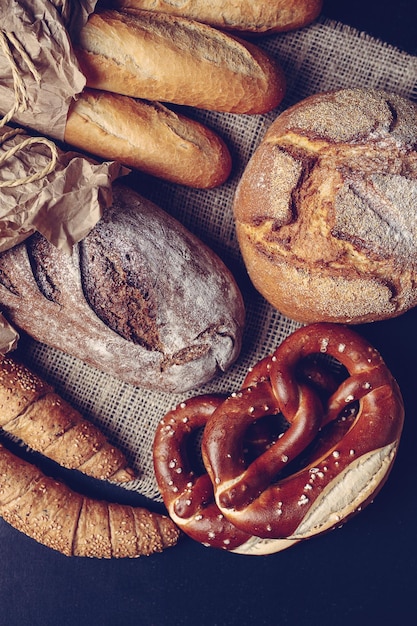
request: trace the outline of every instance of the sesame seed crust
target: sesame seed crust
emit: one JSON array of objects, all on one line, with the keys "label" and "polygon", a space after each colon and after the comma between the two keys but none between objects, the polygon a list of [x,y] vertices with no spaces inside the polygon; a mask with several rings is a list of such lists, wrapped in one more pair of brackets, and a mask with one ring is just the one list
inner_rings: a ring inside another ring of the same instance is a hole
[{"label": "sesame seed crust", "polygon": [[67,556],[74,556],[96,558],[131,558],[160,552],[167,547],[174,546],[179,537],[179,532],[171,520],[163,516],[144,509],[87,498],[73,491],[63,483],[45,475],[35,466],[17,457],[5,448],[0,445],[0,515],[15,528],[38,542]]},{"label": "sesame seed crust", "polygon": [[56,393],[53,388],[22,364],[9,357],[2,356],[0,360],[0,425],[4,431],[22,441],[34,450],[43,454],[68,469],[76,469],[95,478],[117,482],[127,482],[133,479],[134,473],[127,465],[127,461],[123,453],[109,443],[104,435],[97,427],[87,420],[73,407]]}]

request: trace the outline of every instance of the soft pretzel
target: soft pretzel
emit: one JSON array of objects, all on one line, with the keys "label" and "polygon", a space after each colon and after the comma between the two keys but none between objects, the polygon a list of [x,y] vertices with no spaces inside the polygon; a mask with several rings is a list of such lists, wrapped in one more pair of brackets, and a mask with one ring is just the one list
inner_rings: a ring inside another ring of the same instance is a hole
[{"label": "soft pretzel", "polygon": [[203,469],[196,472],[190,452],[190,442],[199,430],[204,428],[213,413],[224,402],[222,397],[215,395],[202,395],[182,403],[168,413],[161,421],[156,432],[154,444],[154,463],[156,479],[162,496],[171,518],[180,529],[193,539],[207,546],[244,554],[266,554],[283,549],[292,543],[284,540],[266,541],[240,530],[224,517],[214,500],[213,486],[208,475]]},{"label": "soft pretzel", "polygon": [[[206,425],[202,442],[202,456],[213,486],[217,505],[226,518],[244,532],[264,538],[280,538],[294,541],[304,539],[339,525],[373,498],[387,477],[396,454],[402,428],[404,413],[402,398],[397,384],[378,352],[364,339],[350,329],[328,323],[320,323],[301,328],[287,338],[255,372],[248,375],[247,381],[254,383],[228,398],[217,408]],[[263,400],[265,413],[281,411],[288,423],[276,440],[252,464],[245,463],[244,446],[245,432],[252,420],[258,419]],[[347,370],[348,376],[324,402],[305,376],[300,376],[300,365],[304,360],[320,354],[337,361]]]}]

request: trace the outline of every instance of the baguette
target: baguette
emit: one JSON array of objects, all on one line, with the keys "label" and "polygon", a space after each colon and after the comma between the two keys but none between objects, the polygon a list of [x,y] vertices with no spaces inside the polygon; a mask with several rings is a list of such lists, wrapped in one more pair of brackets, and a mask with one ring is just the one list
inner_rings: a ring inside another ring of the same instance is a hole
[{"label": "baguette", "polygon": [[196,121],[175,113],[158,102],[149,102],[111,93],[86,88],[71,105],[65,128],[65,141],[71,145],[108,160],[116,160],[125,165],[171,182],[197,188],[211,188],[221,185],[229,176],[232,164],[231,155],[226,145],[215,133]]},{"label": "baguette", "polygon": [[5,431],[35,450],[66,468],[75,469],[95,478],[122,483],[133,480],[134,475],[121,451],[112,446],[98,428],[83,418],[81,414],[55,392],[52,387],[22,364],[8,357],[0,356],[0,427]]},{"label": "baguette", "polygon": [[229,113],[264,113],[273,109],[282,101],[285,89],[285,80],[282,70],[273,59],[256,46],[221,32],[207,25],[175,16],[147,11],[125,10],[121,11],[108,10],[92,14],[80,33],[79,39],[75,44],[75,52],[87,82],[87,86],[148,100],[166,102]]},{"label": "baguette", "polygon": [[178,221],[127,187],[115,184],[113,188],[113,204],[81,243],[74,247],[72,256],[58,249],[37,233],[21,244],[0,255],[0,305],[8,321],[40,342],[61,350],[127,383],[157,391],[179,393],[208,382],[219,372],[227,370],[240,353],[245,316],[243,300],[239,289],[231,273],[217,255],[183,227]]},{"label": "baguette", "polygon": [[276,32],[284,32],[304,27],[317,18],[321,11],[323,0],[237,0],[230,1],[220,0],[186,0],[182,2],[172,2],[172,0],[113,0],[107,4],[117,9],[132,8],[163,12],[195,20],[229,31],[262,34],[268,34]]},{"label": "baguette", "polygon": [[45,475],[35,466],[16,456],[0,444],[0,514],[6,522],[38,542],[67,556],[103,558],[132,558],[161,551],[165,548],[175,545],[180,534],[173,522],[165,516],[151,512],[146,509],[106,502],[83,496],[72,490],[63,483]]}]

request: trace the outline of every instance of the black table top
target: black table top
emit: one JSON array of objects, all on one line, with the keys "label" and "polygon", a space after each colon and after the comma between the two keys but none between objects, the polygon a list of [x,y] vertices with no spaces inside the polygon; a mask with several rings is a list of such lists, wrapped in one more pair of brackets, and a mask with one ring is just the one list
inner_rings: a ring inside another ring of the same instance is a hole
[{"label": "black table top", "polygon": [[[417,422],[416,374],[417,334],[417,310],[413,310],[398,319],[361,326],[359,330],[379,349],[400,385],[404,397],[407,418],[400,451],[389,480],[373,503],[342,528],[269,557],[244,557],[208,549],[188,539],[162,554],[136,560],[104,561],[85,559],[69,559],[32,541],[0,520],[0,624],[27,626],[123,625],[134,624],[150,626],[201,624],[210,626],[264,624],[303,626],[307,625],[416,623],[417,542],[414,533],[417,526],[417,501],[415,497]],[[417,2],[406,0],[383,4],[377,0],[327,0],[324,9],[325,15],[367,32],[412,54],[417,54]]]},{"label": "black table top", "polygon": [[398,0],[393,4],[386,1],[378,2],[378,0],[352,0],[348,2],[344,0],[324,0],[324,6],[323,13],[329,17],[354,27],[414,55],[417,53],[416,21],[417,17],[417,4],[411,0]]}]

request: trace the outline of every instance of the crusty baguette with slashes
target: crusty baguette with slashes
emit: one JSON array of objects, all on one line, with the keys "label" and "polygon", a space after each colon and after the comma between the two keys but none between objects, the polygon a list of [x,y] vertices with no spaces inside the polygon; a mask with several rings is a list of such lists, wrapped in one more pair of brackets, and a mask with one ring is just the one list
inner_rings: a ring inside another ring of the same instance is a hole
[{"label": "crusty baguette with slashes", "polygon": [[83,496],[72,490],[63,483],[46,475],[34,465],[16,456],[4,447],[0,446],[0,516],[12,526],[38,542],[67,556],[103,558],[133,558],[143,555],[149,555],[174,545],[178,540],[179,532],[173,522],[165,516],[151,512],[146,509],[102,501]]},{"label": "crusty baguette with slashes", "polygon": [[232,164],[231,155],[224,141],[214,132],[204,125],[181,114],[172,111],[158,102],[150,102],[99,90],[92,90],[87,88],[72,103],[67,119],[64,140],[71,145],[107,160],[116,160],[124,165],[172,182],[195,188],[211,188],[221,185],[229,176]]},{"label": "crusty baguette with slashes", "polygon": [[134,472],[129,468],[125,457],[122,452],[109,443],[100,429],[82,417],[80,413],[56,393],[52,387],[24,365],[9,357],[0,356],[0,426],[3,430],[21,441],[34,450],[41,453],[66,468],[78,470],[97,479],[123,483],[133,480]]},{"label": "crusty baguette with slashes", "polygon": [[109,0],[108,4],[114,8],[135,8],[167,13],[193,19],[229,31],[262,34],[268,34],[276,32],[284,32],[304,27],[318,17],[322,8],[323,0],[236,0],[232,1],[218,0],[184,0],[180,2],[174,2],[170,0]]},{"label": "crusty baguette with slashes", "polygon": [[91,14],[75,43],[75,52],[89,87],[153,101],[167,102],[223,112],[246,114],[264,113],[273,109],[281,102],[285,91],[285,78],[281,67],[267,54],[257,46],[224,33],[205,24],[175,16],[147,11],[123,10],[119,11],[107,10]]}]

